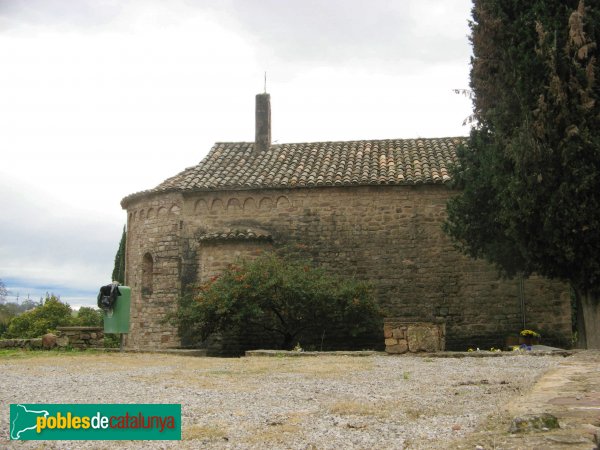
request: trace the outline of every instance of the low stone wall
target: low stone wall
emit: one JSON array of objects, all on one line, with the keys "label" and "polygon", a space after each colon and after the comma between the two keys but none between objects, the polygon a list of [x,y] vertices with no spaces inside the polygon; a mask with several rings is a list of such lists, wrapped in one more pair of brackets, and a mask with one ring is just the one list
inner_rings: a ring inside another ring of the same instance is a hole
[{"label": "low stone wall", "polygon": [[68,347],[80,349],[95,348],[104,348],[104,332],[102,327],[93,327],[77,326],[75,327],[57,327],[57,336],[56,343],[59,348],[64,347]]},{"label": "low stone wall", "polygon": [[384,324],[385,352],[395,354],[425,352],[435,352],[445,350],[445,323],[411,322],[394,318],[384,319]]},{"label": "low stone wall", "polygon": [[4,339],[0,340],[0,349],[20,348],[27,349],[51,349],[57,347],[60,349],[71,348],[81,349],[94,348],[104,348],[104,332],[102,327],[92,327],[79,326],[75,327],[57,327],[57,331],[56,335],[48,333],[41,338],[21,339]]},{"label": "low stone wall", "polygon": [[0,349],[22,348],[29,349],[42,349],[42,338],[35,338],[33,339],[4,339],[0,340]]}]

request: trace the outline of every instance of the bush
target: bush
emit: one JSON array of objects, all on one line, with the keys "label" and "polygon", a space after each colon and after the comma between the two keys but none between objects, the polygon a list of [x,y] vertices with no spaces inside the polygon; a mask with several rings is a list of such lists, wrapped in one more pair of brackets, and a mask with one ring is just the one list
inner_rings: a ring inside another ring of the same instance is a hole
[{"label": "bush", "polygon": [[89,307],[80,307],[77,313],[75,320],[76,325],[83,326],[90,326],[103,327],[103,315],[101,310],[97,308]]},{"label": "bush", "polygon": [[[243,260],[231,265],[219,276],[198,287],[196,292],[181,299],[175,322],[178,326],[182,341],[189,344],[196,344],[207,339],[213,333],[233,334],[242,337],[248,330],[257,329],[263,332],[265,342],[275,337],[279,348],[290,349],[300,341],[304,348],[312,347],[319,348],[344,342],[347,347],[374,333],[378,333],[381,325],[381,317],[368,284],[351,279],[343,279],[329,275],[322,269],[314,267],[310,261],[296,260],[267,253],[254,260]],[[325,335],[329,339],[324,342]]]},{"label": "bush", "polygon": [[8,330],[9,325],[13,318],[25,312],[43,304],[43,301],[37,302],[27,299],[20,303],[11,302],[0,304],[0,337],[4,337]]},{"label": "bush", "polygon": [[16,317],[12,318],[9,324],[8,329],[5,335],[10,338],[34,338],[39,337],[51,331],[55,331],[58,326],[68,326],[74,323],[71,307],[68,304],[62,303],[55,295],[47,296],[43,304]]}]

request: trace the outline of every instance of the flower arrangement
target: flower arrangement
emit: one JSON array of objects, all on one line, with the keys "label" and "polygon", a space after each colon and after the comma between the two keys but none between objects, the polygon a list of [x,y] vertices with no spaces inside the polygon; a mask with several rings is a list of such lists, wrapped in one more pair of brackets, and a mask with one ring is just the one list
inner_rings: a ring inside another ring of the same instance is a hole
[{"label": "flower arrangement", "polygon": [[527,329],[520,331],[520,336],[527,337],[536,338],[540,338],[541,336],[540,334],[532,330]]}]

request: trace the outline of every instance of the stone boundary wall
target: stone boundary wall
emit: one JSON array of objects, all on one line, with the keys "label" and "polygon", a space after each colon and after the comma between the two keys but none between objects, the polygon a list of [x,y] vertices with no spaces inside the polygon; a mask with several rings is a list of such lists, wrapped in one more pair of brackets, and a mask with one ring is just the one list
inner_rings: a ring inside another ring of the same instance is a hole
[{"label": "stone boundary wall", "polygon": [[445,323],[413,322],[405,321],[395,318],[384,319],[384,327],[385,349],[386,353],[399,354],[405,353],[430,352],[445,351]]},{"label": "stone boundary wall", "polygon": [[98,348],[104,348],[104,332],[102,327],[94,327],[77,326],[73,327],[57,327],[57,331],[56,335],[49,333],[40,338],[16,339],[4,339],[0,340],[0,349],[9,349],[13,348],[30,349],[44,349],[48,350],[54,348],[64,349],[68,347],[79,349]]},{"label": "stone boundary wall", "polygon": [[10,349],[14,348],[33,349],[42,349],[42,338],[35,338],[31,339],[0,339],[0,349]]},{"label": "stone boundary wall", "polygon": [[75,326],[73,327],[57,327],[57,336],[56,343],[59,348],[64,347],[68,347],[80,349],[95,348],[104,348],[104,332],[102,327],[95,327]]}]

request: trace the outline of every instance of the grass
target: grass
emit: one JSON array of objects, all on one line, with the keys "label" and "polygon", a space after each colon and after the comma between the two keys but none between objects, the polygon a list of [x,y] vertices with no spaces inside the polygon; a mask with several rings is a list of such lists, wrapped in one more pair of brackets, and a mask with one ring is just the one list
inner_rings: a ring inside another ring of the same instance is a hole
[{"label": "grass", "polygon": [[195,425],[184,426],[182,430],[182,440],[190,440],[213,441],[219,441],[224,440],[227,436],[227,430],[225,426],[207,425]]},{"label": "grass", "polygon": [[435,413],[428,411],[421,406],[417,405],[409,405],[405,402],[389,401],[384,401],[375,403],[371,403],[363,401],[346,400],[336,402],[330,405],[328,409],[328,413],[343,416],[353,416],[370,417],[376,419],[388,419],[395,417],[401,420],[414,421],[428,417],[432,417]]},{"label": "grass", "polygon": [[[273,358],[202,358],[182,357],[175,355],[160,355],[165,361],[170,360],[184,361],[181,368],[187,371],[192,370],[198,375],[214,378],[243,377],[267,374],[283,374],[296,373],[319,378],[337,378],[349,376],[355,371],[368,371],[372,369],[372,361],[368,358],[364,358],[325,356],[311,359],[289,357]],[[0,359],[16,359],[57,358],[61,359],[93,357],[98,363],[114,362],[136,364],[136,361],[146,359],[156,361],[155,356],[151,354],[121,353],[90,349],[85,351],[75,350],[53,350],[47,351],[19,349],[0,349]]]},{"label": "grass", "polygon": [[373,364],[370,358],[337,357],[301,358],[286,357],[278,358],[205,358],[182,357],[177,355],[163,355],[158,359],[153,354],[106,352],[101,350],[41,351],[18,349],[1,349],[0,354],[0,361],[20,361],[19,365],[25,370],[44,371],[39,368],[40,360],[51,360],[53,366],[67,370],[72,367],[74,359],[86,360],[79,370],[83,373],[96,374],[105,372],[124,371],[129,372],[132,378],[151,385],[156,375],[136,374],[134,369],[148,365],[157,366],[162,376],[173,380],[173,384],[180,386],[191,386],[208,390],[226,389],[241,392],[252,391],[263,376],[296,375],[310,378],[325,379],[342,379],[351,377],[353,373],[371,370]]},{"label": "grass", "polygon": [[303,413],[294,413],[274,420],[268,423],[266,427],[262,427],[255,430],[248,438],[248,443],[261,445],[268,444],[272,445],[277,443],[281,444],[285,442],[290,435],[295,435],[301,433],[303,429],[303,425],[307,419],[307,414]]},{"label": "grass", "polygon": [[[239,359],[225,358],[189,358],[179,359],[184,363],[178,366],[170,366],[162,375],[171,379],[178,386],[193,386],[199,389],[207,389],[212,390],[225,389],[238,392],[251,392],[264,377],[295,375],[305,378],[328,379],[341,379],[348,378],[360,371],[368,371],[372,369],[373,363],[369,358],[337,357],[324,356],[317,358],[298,358],[294,357],[274,358],[243,358]],[[132,375],[135,380],[151,383],[154,376],[146,375]]]},{"label": "grass", "polygon": [[348,415],[382,417],[388,417],[390,412],[384,405],[377,405],[372,403],[368,403],[349,400],[347,401],[341,401],[333,403],[329,408],[330,413],[344,416]]},{"label": "grass", "polygon": [[0,359],[12,359],[35,358],[70,356],[74,356],[85,355],[89,356],[102,355],[106,352],[102,350],[97,350],[91,349],[83,351],[71,349],[67,350],[32,350],[19,348],[17,349],[0,349]]}]

